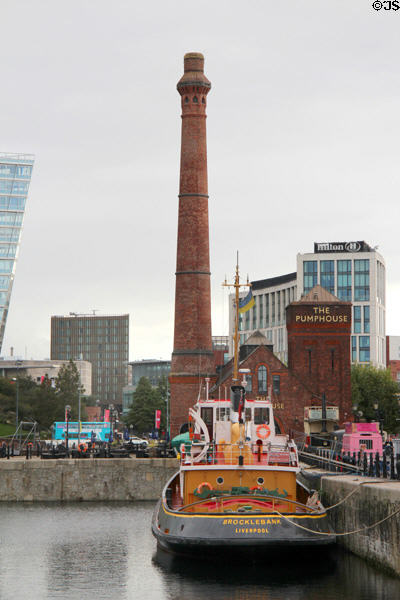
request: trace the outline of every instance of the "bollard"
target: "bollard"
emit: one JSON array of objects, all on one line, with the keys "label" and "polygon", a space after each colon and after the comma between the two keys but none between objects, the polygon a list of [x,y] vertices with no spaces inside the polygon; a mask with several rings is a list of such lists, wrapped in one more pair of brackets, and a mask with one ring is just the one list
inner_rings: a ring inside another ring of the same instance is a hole
[{"label": "bollard", "polygon": [[383,478],[387,479],[387,470],[386,455],[383,453],[382,459],[383,461],[382,465],[383,469]]},{"label": "bollard", "polygon": [[394,454],[392,451],[390,458],[390,478],[393,479],[391,480],[396,479],[395,466],[394,458]]},{"label": "bollard", "polygon": [[10,446],[8,443],[7,448],[7,458],[9,461],[10,457]]},{"label": "bollard", "polygon": [[356,452],[354,451],[353,453],[352,464],[355,466],[357,463]]},{"label": "bollard", "polygon": [[367,457],[365,453],[364,452],[363,459],[363,475],[366,476],[367,474]]},{"label": "bollard", "polygon": [[375,457],[375,473],[377,478],[380,478],[381,474],[380,465],[380,457],[378,452],[376,452]]},{"label": "bollard", "polygon": [[399,458],[396,462],[397,479],[400,480],[400,460]]},{"label": "bollard", "polygon": [[373,459],[373,455],[371,452],[369,455],[369,475],[370,477],[374,477],[374,470]]}]

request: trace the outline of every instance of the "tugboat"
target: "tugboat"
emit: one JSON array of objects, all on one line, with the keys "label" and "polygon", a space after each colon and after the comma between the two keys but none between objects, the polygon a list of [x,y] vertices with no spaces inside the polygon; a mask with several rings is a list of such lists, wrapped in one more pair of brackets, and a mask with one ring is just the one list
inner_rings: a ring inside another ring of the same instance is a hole
[{"label": "tugboat", "polygon": [[[246,373],[239,369],[238,358],[239,284],[239,271],[237,265],[235,280],[236,309],[234,367],[230,399],[210,399],[207,380],[205,398],[199,398],[195,406],[189,410],[189,443],[181,444],[180,469],[166,484],[153,515],[152,532],[161,548],[180,554],[224,555],[228,551],[244,551],[248,554],[269,551],[274,552],[314,548],[318,550],[335,542],[335,535],[330,526],[327,514],[316,492],[311,493],[296,479],[300,469],[297,447],[289,437],[276,431],[271,398],[251,400],[246,398]],[[202,417],[207,414],[207,424]]]}]

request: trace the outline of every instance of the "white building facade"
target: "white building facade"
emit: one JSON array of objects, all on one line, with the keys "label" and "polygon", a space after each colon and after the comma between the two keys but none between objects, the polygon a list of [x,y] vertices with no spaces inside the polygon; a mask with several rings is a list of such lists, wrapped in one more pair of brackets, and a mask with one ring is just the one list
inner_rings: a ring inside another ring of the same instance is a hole
[{"label": "white building facade", "polygon": [[[283,362],[287,362],[287,340],[285,314],[285,307],[293,300],[298,300],[318,284],[342,300],[352,302],[352,319],[351,358],[353,363],[369,363],[382,368],[386,368],[386,334],[385,330],[386,314],[386,272],[384,259],[377,251],[376,247],[372,248],[364,241],[356,242],[334,242],[314,243],[314,253],[297,254],[297,272],[279,277],[252,282],[252,287],[255,305],[251,310],[241,316],[239,326],[242,343],[258,328],[274,345],[274,352]],[[232,344],[234,322],[233,295],[230,299],[230,349]]]}]

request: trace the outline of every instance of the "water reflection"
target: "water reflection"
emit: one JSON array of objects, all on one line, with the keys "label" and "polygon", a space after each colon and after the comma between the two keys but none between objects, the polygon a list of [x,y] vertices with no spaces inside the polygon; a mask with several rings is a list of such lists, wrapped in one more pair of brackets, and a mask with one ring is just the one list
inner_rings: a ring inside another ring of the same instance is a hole
[{"label": "water reflection", "polygon": [[211,598],[215,600],[289,600],[386,600],[400,598],[400,581],[374,569],[358,558],[338,546],[321,560],[315,558],[308,560],[305,556],[289,561],[272,561],[268,559],[249,565],[236,562],[231,563],[229,559],[217,562],[194,561],[179,557],[158,549],[153,556],[153,562],[163,575],[165,581],[164,586],[169,600],[199,600]]},{"label": "water reflection", "polygon": [[153,503],[29,504],[0,504],[0,600],[19,600],[24,597],[33,600],[108,600],[112,598],[150,600],[229,600],[395,600],[400,597],[400,581],[389,577],[367,565],[357,557],[335,549],[334,554],[307,560],[300,564],[300,555],[289,558],[284,556],[274,562],[267,559],[248,565],[225,558],[219,562],[195,561],[158,551],[150,530]]}]

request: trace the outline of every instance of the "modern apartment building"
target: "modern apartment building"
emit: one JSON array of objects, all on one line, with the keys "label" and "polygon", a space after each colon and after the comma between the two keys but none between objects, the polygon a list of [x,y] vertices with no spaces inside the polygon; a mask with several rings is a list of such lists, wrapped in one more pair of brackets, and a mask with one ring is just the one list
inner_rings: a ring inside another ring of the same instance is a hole
[{"label": "modern apartment building", "polygon": [[133,361],[129,363],[131,370],[131,384],[124,387],[123,392],[123,414],[126,415],[129,411],[133,402],[133,395],[139,382],[142,377],[146,377],[155,388],[164,376],[167,380],[170,373],[171,365],[171,360],[153,359],[142,359],[144,360]]},{"label": "modern apartment building", "polygon": [[33,155],[0,153],[0,352],[2,346],[16,267],[26,202],[34,161]]},{"label": "modern apartment building", "polygon": [[[242,316],[239,325],[242,343],[258,328],[273,344],[274,352],[283,362],[287,362],[287,337],[285,317],[285,307],[294,300],[299,300],[315,286],[319,284],[341,300],[352,302],[351,362],[370,363],[382,368],[386,367],[385,307],[386,303],[385,295],[386,279],[385,263],[381,254],[377,252],[377,247],[371,248],[364,240],[355,242],[334,242],[314,243],[314,253],[297,254],[297,268],[296,272],[278,277],[252,282],[252,288],[256,306]],[[230,341],[233,336],[233,297],[230,296]]]},{"label": "modern apartment building", "polygon": [[109,315],[105,316],[86,314],[70,313],[69,316],[52,316],[51,321],[51,360],[56,359],[62,360],[77,359],[88,361],[92,364],[92,395],[103,405],[111,404],[122,406],[122,390],[128,383],[129,324],[129,315]]}]

